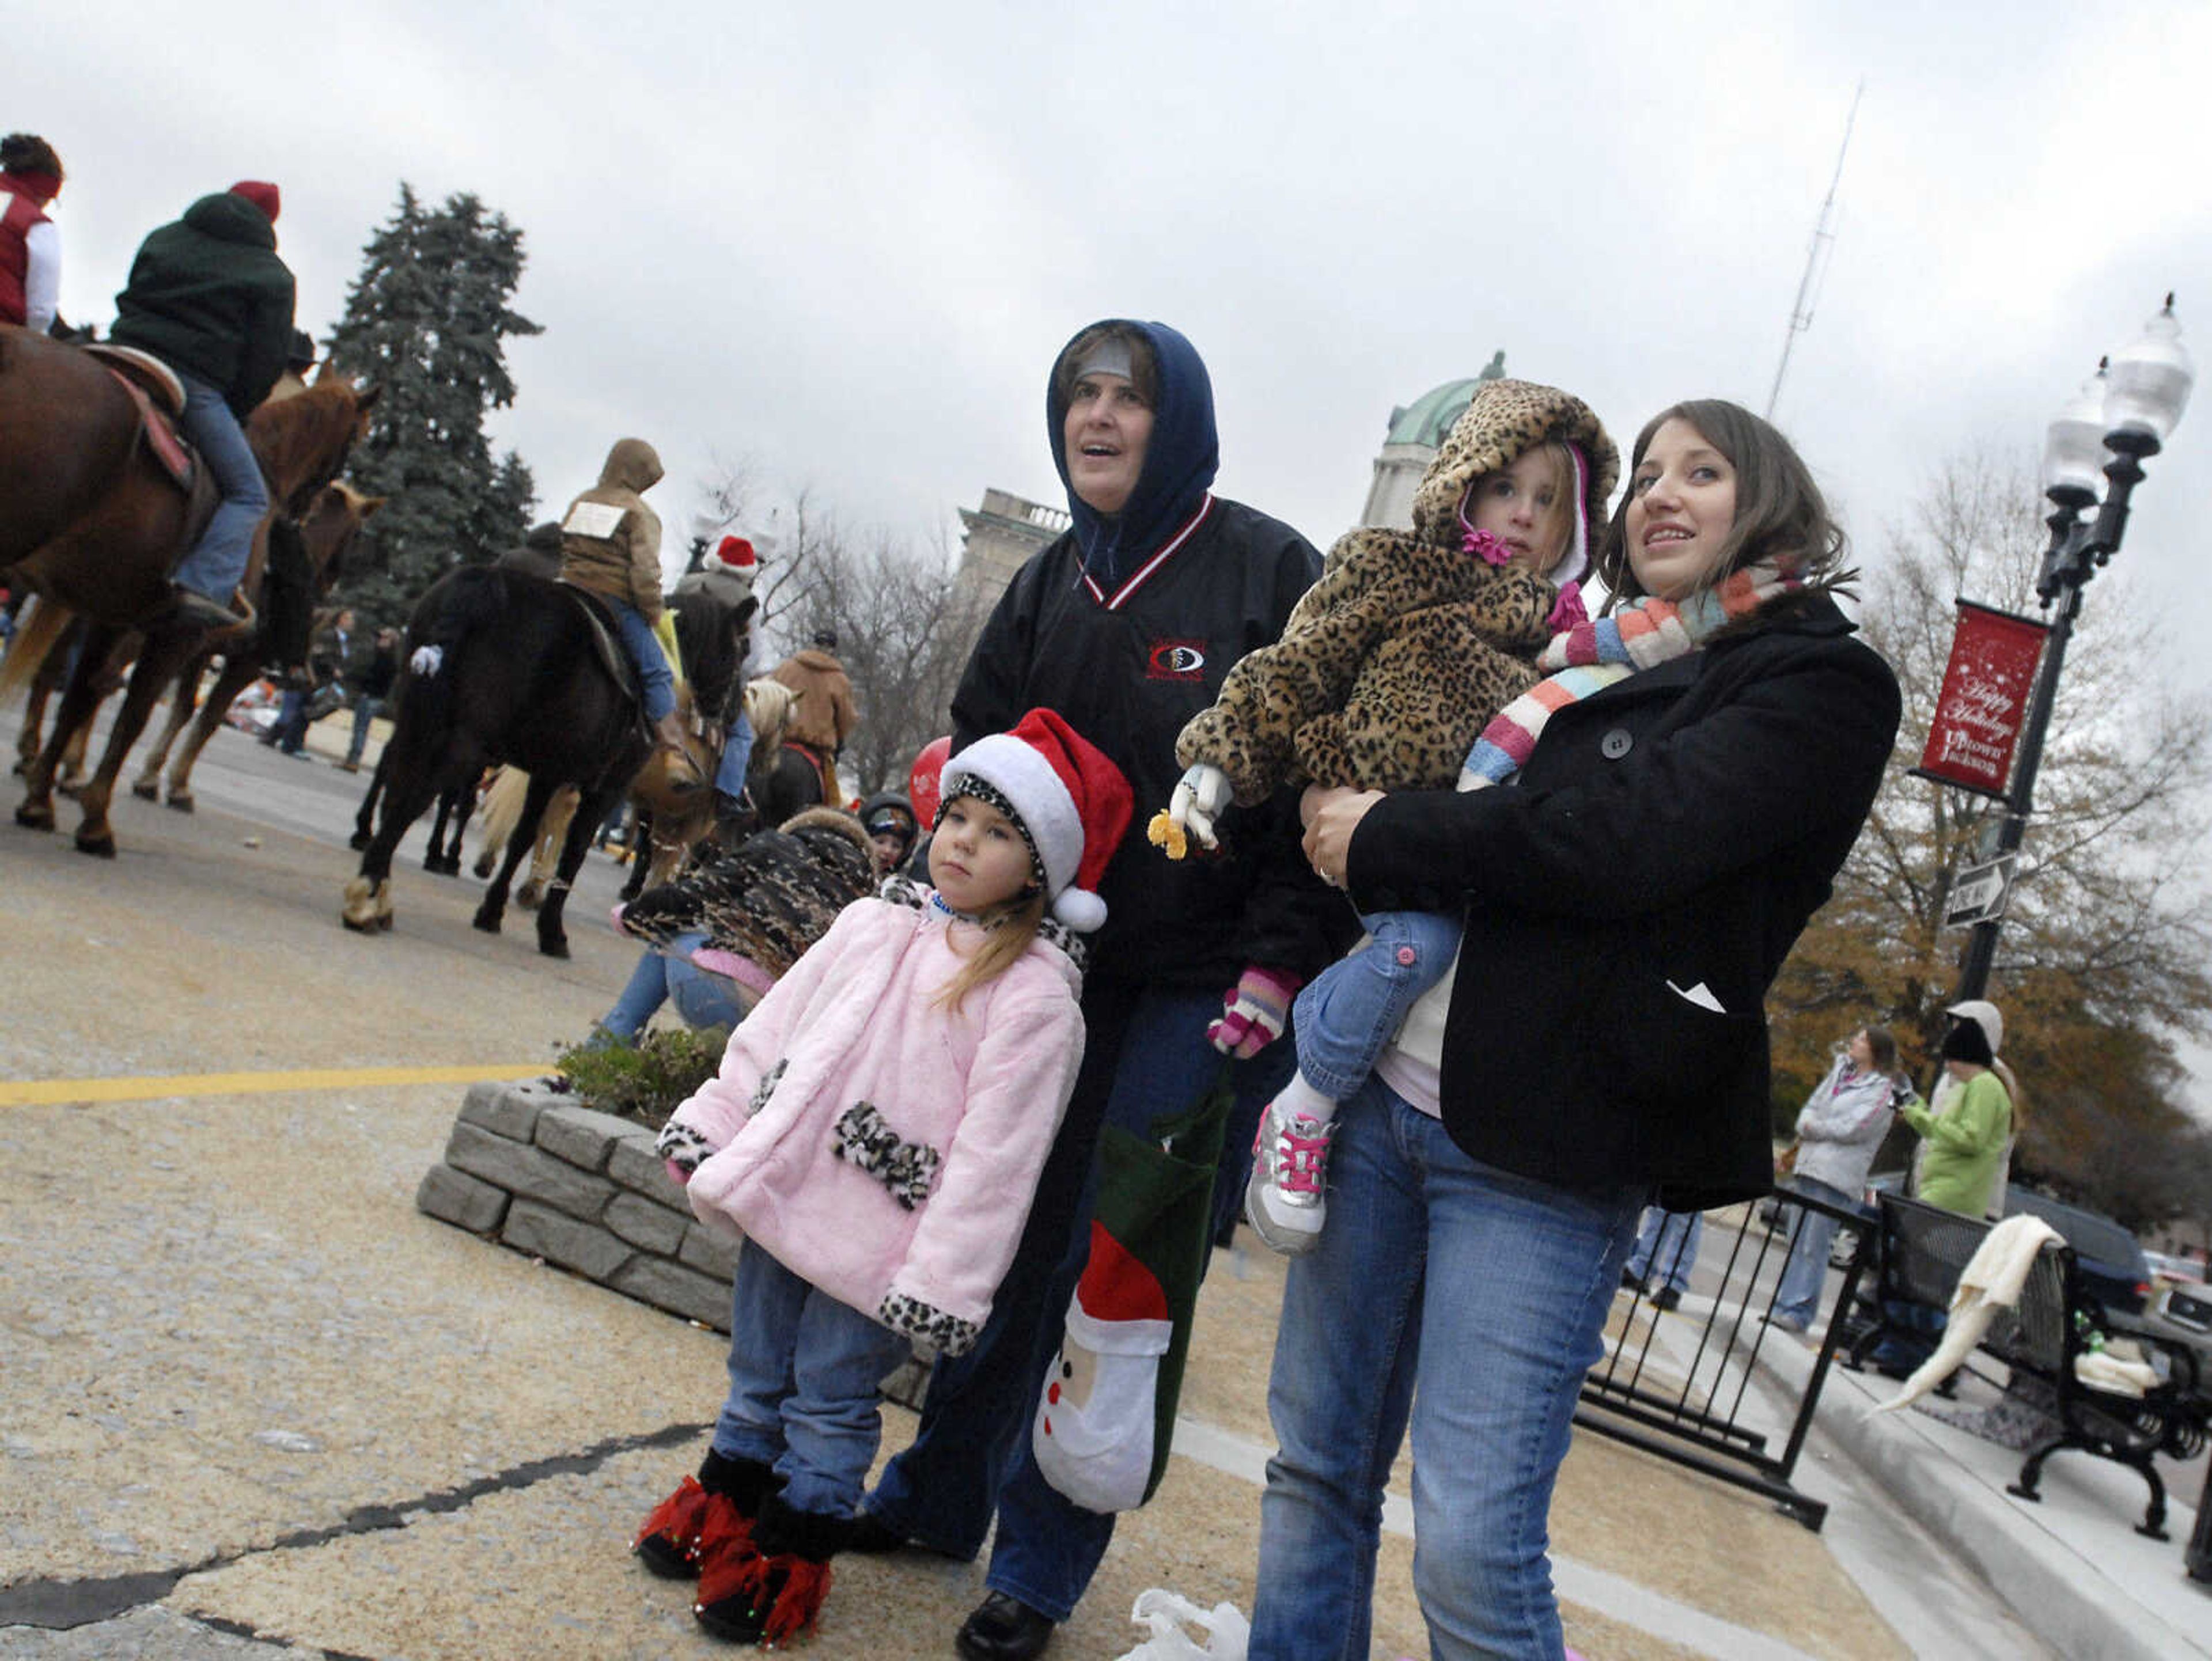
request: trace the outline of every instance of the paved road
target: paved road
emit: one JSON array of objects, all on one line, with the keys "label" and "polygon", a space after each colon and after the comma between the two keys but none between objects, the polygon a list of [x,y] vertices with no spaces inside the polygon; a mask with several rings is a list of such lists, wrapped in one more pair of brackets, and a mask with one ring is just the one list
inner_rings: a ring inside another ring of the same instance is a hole
[{"label": "paved road", "polygon": [[[678,1589],[648,1579],[623,1554],[628,1530],[697,1456],[719,1393],[721,1340],[420,1216],[411,1194],[449,1130],[460,1087],[245,1081],[193,1094],[0,1106],[0,1654],[46,1657],[298,1654],[382,1658],[707,1655]],[[606,1006],[634,955],[603,924],[620,869],[595,857],[571,908],[572,961],[539,959],[526,926],[494,938],[469,928],[477,887],[399,865],[396,931],[365,939],[337,924],[357,779],[222,734],[202,764],[197,815],[123,801],[112,864],[0,821],[0,949],[9,973],[0,1080],[487,1066],[548,1057]],[[1581,1438],[1566,1466],[1552,1524],[1571,1640],[1589,1658],[2036,1656],[2037,1642],[1832,1447],[1816,1442],[1802,1479],[1832,1511],[1817,1537],[1750,1497],[1597,1438]],[[1279,1262],[1249,1252],[1221,1256],[1206,1287],[1184,1405],[1193,1420],[1159,1500],[1125,1522],[1091,1596],[1053,1648],[1069,1661],[1118,1656],[1135,1640],[1124,1613],[1148,1585],[1249,1604]],[[950,1633],[980,1593],[980,1567],[905,1556],[843,1563],[815,1653],[822,1658],[950,1655]],[[1386,1520],[1376,1655],[1424,1652],[1400,1500]],[[888,1410],[889,1443],[911,1434],[911,1415]]]}]

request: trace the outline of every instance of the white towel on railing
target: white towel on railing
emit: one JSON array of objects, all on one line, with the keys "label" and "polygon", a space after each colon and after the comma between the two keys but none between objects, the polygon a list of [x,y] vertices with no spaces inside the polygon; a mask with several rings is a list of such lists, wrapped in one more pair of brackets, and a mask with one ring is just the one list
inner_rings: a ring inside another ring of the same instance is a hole
[{"label": "white towel on railing", "polygon": [[1960,1366],[1981,1340],[1998,1310],[2016,1305],[2027,1275],[2044,1244],[2063,1238],[2040,1219],[2024,1214],[2008,1218],[1990,1228],[1962,1271],[1953,1294],[1945,1333],[1936,1352],[1905,1381],[1896,1396],[1873,1409],[1878,1413],[1901,1409],[1927,1392]]}]

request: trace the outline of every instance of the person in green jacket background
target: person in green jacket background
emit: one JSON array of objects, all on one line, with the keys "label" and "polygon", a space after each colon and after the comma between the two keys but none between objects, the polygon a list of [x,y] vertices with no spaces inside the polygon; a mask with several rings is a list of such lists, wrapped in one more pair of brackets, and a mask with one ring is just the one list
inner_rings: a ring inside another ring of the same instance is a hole
[{"label": "person in green jacket background", "polygon": [[269,393],[286,366],[292,343],[296,288],[293,276],[276,253],[274,227],[282,201],[276,185],[251,179],[194,202],[179,219],[149,233],[134,259],[127,286],[117,297],[118,318],[110,338],[155,355],[176,372],[185,388],[185,405],[179,424],[221,488],[223,499],[202,536],[173,574],[178,620],[210,628],[226,628],[243,621],[227,604],[249,562],[253,536],[270,505],[267,487],[240,423]]},{"label": "person in green jacket background", "polygon": [[1951,1007],[1952,1025],[1941,1050],[1947,1077],[1957,1088],[1937,1090],[1937,1108],[1913,1100],[1900,1107],[1899,1116],[1923,1141],[1915,1165],[1914,1195],[1927,1203],[1978,1219],[2002,1211],[2014,1129],[2014,1104],[1996,1056],[2002,1039],[2002,1018],[1993,1003],[1972,999]]}]

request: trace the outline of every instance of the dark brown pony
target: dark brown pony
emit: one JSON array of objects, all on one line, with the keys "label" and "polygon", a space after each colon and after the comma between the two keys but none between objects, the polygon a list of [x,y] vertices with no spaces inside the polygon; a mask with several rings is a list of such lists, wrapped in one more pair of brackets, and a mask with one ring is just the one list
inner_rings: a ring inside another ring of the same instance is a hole
[{"label": "dark brown pony", "polygon": [[[74,613],[90,623],[52,735],[26,772],[27,791],[15,819],[27,827],[52,829],[53,776],[76,730],[89,722],[99,700],[98,673],[122,635],[135,629],[148,635],[99,767],[79,797],[83,817],[76,838],[79,850],[111,858],[116,849],[106,812],[128,749],[143,729],[155,700],[207,634],[159,621],[170,604],[169,573],[213,500],[213,488],[203,467],[191,496],[176,487],[140,437],[138,408],[112,374],[88,352],[0,325],[0,578],[37,592],[40,603],[0,664],[0,700],[25,685]],[[256,411],[247,431],[270,482],[273,512],[296,516],[337,474],[350,446],[362,433],[376,395],[326,371],[307,391]],[[264,558],[263,533],[258,533],[248,583]]]},{"label": "dark brown pony", "polygon": [[[162,767],[179,733],[191,722],[191,732],[167,774],[167,804],[186,813],[195,808],[189,778],[198,755],[218,729],[236,695],[266,670],[283,667],[285,654],[277,651],[268,630],[255,640],[222,652],[222,666],[193,720],[196,694],[218,649],[204,644],[185,663],[174,682],[168,724],[146,757],[132,787],[133,795],[149,801],[160,797]],[[298,524],[299,539],[306,555],[314,599],[324,598],[343,570],[345,557],[362,524],[385,504],[384,497],[368,497],[342,481],[324,486]]]}]

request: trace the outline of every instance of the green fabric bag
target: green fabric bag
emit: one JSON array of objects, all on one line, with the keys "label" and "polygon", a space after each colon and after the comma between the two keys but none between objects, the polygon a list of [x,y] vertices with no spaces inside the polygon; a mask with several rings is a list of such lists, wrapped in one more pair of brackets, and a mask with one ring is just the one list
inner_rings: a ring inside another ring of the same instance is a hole
[{"label": "green fabric bag", "polygon": [[1070,1306],[1062,1348],[1047,1377],[1033,1429],[1033,1447],[1042,1472],[1055,1488],[1079,1505],[1102,1513],[1132,1509],[1150,1500],[1166,1469],[1199,1285],[1211,1247],[1212,1188],[1233,1098],[1225,1060],[1213,1083],[1191,1108],[1153,1123],[1149,1138],[1110,1125],[1103,1132],[1099,1149],[1100,1183],[1089,1258]]}]

